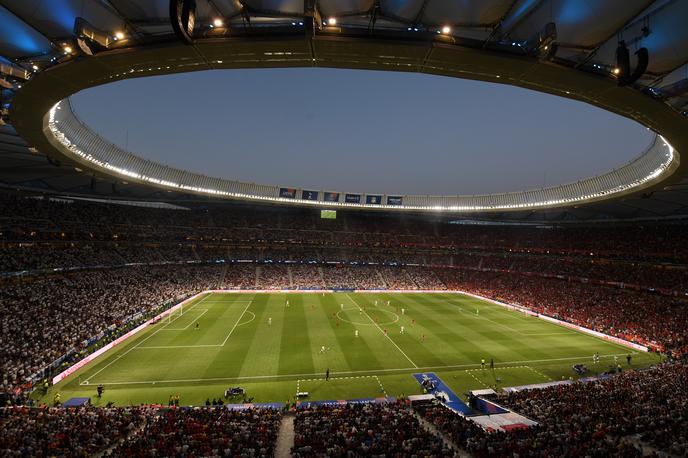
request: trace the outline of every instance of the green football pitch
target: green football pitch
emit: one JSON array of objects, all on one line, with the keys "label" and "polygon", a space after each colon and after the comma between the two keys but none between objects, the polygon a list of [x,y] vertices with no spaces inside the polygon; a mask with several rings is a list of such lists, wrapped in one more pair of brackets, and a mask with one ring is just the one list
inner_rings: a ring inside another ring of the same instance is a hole
[{"label": "green football pitch", "polygon": [[[225,389],[231,386],[242,386],[253,402],[283,402],[294,399],[297,392],[308,392],[310,400],[343,399],[420,394],[422,390],[411,374],[433,371],[461,396],[469,390],[539,383],[575,376],[571,365],[585,363],[593,374],[607,370],[616,357],[626,369],[626,355],[632,354],[632,367],[648,366],[659,361],[659,356],[640,352],[478,299],[460,294],[342,293],[210,293],[202,296],[103,355],[49,390],[44,399],[48,401],[59,391],[63,401],[71,397],[89,396],[95,405],[116,404],[167,403],[170,395],[179,395],[181,405],[199,405],[210,399],[222,397]],[[96,398],[96,387],[99,383],[106,387],[102,399]],[[592,354],[600,353],[601,363],[593,365]],[[480,367],[481,358],[486,360],[486,370]],[[325,381],[325,372],[330,369],[330,381]],[[241,397],[224,402],[242,402]],[[495,368],[488,368],[492,358]]]}]

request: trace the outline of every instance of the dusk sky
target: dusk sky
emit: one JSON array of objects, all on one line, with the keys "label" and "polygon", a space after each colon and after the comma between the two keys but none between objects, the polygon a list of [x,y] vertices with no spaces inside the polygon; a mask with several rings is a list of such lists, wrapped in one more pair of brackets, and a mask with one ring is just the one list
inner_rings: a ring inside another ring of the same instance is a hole
[{"label": "dusk sky", "polygon": [[262,70],[217,71],[135,79],[87,90],[73,97],[74,106],[81,119],[106,138],[146,158],[212,176],[319,190],[400,194],[471,194],[519,190],[569,182],[606,171],[639,155],[652,139],[650,132],[631,121],[579,102],[507,86],[417,74],[320,69],[272,69]]}]

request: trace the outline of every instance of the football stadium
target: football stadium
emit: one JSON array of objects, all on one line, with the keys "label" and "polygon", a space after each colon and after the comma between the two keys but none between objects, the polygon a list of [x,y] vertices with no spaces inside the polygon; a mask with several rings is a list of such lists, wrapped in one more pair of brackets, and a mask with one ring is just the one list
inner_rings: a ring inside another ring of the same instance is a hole
[{"label": "football stadium", "polygon": [[83,0],[0,0],[0,456],[474,457],[688,457],[688,29],[688,0]]}]

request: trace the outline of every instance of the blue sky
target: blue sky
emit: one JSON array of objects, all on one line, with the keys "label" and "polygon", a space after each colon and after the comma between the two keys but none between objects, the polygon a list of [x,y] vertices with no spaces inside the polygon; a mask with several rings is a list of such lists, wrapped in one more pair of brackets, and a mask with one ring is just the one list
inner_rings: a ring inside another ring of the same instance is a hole
[{"label": "blue sky", "polygon": [[147,158],[205,174],[254,182],[336,191],[402,194],[470,194],[519,190],[567,182],[604,172],[633,158],[649,144],[652,134],[636,123],[582,103],[508,86],[418,74],[308,68],[216,71],[129,80],[83,91],[72,98],[76,111],[84,121],[108,139]]}]

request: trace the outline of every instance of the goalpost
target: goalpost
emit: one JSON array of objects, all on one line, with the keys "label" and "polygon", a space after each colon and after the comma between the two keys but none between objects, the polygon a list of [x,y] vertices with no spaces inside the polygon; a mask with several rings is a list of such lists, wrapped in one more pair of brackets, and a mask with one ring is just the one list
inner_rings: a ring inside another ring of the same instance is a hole
[{"label": "goalpost", "polygon": [[[176,312],[170,312],[168,315],[168,324],[170,324],[172,320],[172,315]],[[179,316],[181,317],[183,314],[183,304],[181,304],[179,308]]]}]

